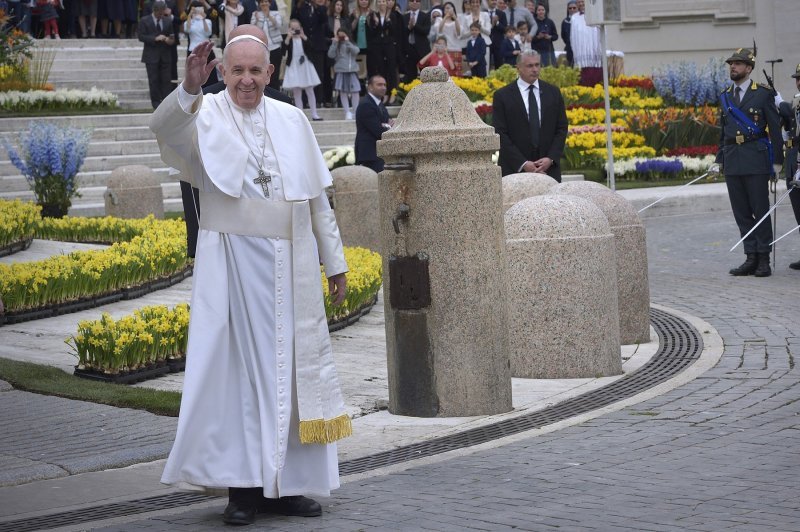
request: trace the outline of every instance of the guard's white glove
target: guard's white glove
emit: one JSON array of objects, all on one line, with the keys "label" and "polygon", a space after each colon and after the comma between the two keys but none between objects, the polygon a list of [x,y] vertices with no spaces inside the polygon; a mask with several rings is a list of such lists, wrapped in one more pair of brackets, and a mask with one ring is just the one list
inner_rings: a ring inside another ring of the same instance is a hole
[{"label": "guard's white glove", "polygon": [[782,165],[780,164],[773,164],[773,168],[774,174],[775,176],[779,176],[781,175]]},{"label": "guard's white glove", "polygon": [[783,129],[781,131],[782,139],[785,143],[790,137],[790,133],[787,131]]},{"label": "guard's white glove", "polygon": [[708,169],[708,173],[710,174],[714,174],[721,175],[722,173],[722,165],[718,163],[713,163]]},{"label": "guard's white glove", "polygon": [[778,107],[784,100],[781,95],[780,92],[776,91],[776,93],[774,99],[775,106]]},{"label": "guard's white glove", "polygon": [[794,175],[793,179],[796,181],[800,182],[800,169],[798,169]]}]

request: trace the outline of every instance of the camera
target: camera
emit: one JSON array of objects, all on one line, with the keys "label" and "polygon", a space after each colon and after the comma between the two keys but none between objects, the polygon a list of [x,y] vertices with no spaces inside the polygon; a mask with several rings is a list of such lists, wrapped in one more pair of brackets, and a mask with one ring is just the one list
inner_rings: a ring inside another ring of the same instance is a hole
[{"label": "camera", "polygon": [[298,35],[300,34],[300,30],[298,29],[293,30],[293,35]]}]

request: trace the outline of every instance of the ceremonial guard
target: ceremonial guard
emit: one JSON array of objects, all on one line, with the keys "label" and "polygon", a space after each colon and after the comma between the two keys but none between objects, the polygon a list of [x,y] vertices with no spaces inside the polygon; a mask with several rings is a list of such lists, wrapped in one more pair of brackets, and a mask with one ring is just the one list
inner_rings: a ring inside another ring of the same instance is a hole
[{"label": "ceremonial guard", "polygon": [[[783,156],[780,120],[770,87],[756,83],[749,78],[755,65],[755,53],[749,49],[739,48],[726,61],[730,66],[730,78],[734,83],[720,95],[720,118],[721,134],[716,160],[717,167],[711,168],[724,174],[734,217],[742,237],[748,234],[770,209],[769,195],[769,180],[780,173]],[[743,264],[730,270],[730,274],[735,276],[754,275],[758,277],[771,276],[770,256],[773,234],[770,220],[766,219],[743,241],[746,259]]]},{"label": "ceremonial guard", "polygon": [[[798,91],[791,103],[784,101],[779,105],[779,110],[785,131],[784,135],[785,155],[785,168],[784,174],[787,184],[787,188],[791,189],[789,196],[796,221],[800,225],[800,189],[792,187],[792,181],[797,181],[800,176],[798,172],[798,147],[800,143],[800,131],[797,126],[800,121],[800,64],[798,64],[793,75]],[[788,264],[791,269],[800,270],[800,260]]]}]

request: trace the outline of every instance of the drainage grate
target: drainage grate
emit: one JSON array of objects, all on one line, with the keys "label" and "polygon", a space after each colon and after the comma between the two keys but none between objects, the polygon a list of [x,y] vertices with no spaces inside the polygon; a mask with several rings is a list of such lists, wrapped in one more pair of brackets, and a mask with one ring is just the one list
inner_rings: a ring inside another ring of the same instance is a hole
[{"label": "drainage grate", "polygon": [[649,362],[636,371],[619,379],[604,387],[567,400],[547,408],[489,425],[347,461],[340,464],[339,471],[342,476],[364,472],[382,467],[488,442],[496,439],[541,427],[601,408],[646,390],[668,379],[698,359],[702,349],[702,341],[697,331],[685,320],[656,309],[651,309],[651,321],[659,337],[659,349]]},{"label": "drainage grate", "polygon": [[[604,387],[541,410],[489,425],[340,463],[339,470],[342,476],[350,475],[476,445],[544,426],[600,408],[635,395],[671,378],[698,359],[702,350],[702,341],[698,332],[685,320],[657,309],[650,309],[651,323],[659,336],[659,349],[649,362],[636,371]],[[193,493],[180,492],[119,503],[114,503],[38,517],[0,523],[0,532],[22,532],[49,529],[183,506],[211,500],[215,497]]]},{"label": "drainage grate", "polygon": [[180,492],[117,503],[112,503],[47,515],[0,523],[0,532],[25,532],[50,529],[137,514],[184,506],[214,499],[215,497],[194,493]]}]

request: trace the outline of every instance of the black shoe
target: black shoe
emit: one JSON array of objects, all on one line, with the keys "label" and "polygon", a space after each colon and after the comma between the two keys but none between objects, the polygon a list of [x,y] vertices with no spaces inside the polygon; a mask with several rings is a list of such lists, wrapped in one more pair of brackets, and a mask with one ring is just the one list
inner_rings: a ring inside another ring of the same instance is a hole
[{"label": "black shoe", "polygon": [[729,273],[735,276],[744,276],[754,274],[758,265],[758,254],[754,253],[747,253],[745,262],[739,266],[730,270]]},{"label": "black shoe", "polygon": [[770,253],[759,253],[757,267],[753,274],[756,277],[767,277],[771,275],[770,260]]},{"label": "black shoe", "polygon": [[263,513],[273,513],[288,516],[315,517],[322,515],[322,509],[320,504],[314,500],[303,496],[288,496],[275,499],[262,498],[262,502],[259,506],[259,511]]},{"label": "black shoe", "polygon": [[800,261],[798,261],[789,264],[789,268],[796,270],[800,270]]},{"label": "black shoe", "polygon": [[256,506],[234,501],[230,501],[225,509],[223,513],[223,522],[230,525],[247,525],[255,523],[256,511]]}]

